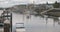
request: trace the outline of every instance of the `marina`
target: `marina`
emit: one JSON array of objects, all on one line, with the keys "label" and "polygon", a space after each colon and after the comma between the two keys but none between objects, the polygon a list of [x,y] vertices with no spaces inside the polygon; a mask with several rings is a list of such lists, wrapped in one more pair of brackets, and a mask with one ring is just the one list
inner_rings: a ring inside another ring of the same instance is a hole
[{"label": "marina", "polygon": [[[39,2],[38,0],[28,0],[28,1],[26,0],[28,3],[26,3],[23,0],[20,1],[23,1],[23,3],[20,2],[19,0],[16,0],[16,1],[15,0],[12,0],[10,1],[10,0],[7,1],[6,0],[4,0],[3,1],[1,0],[1,2],[0,2],[0,32],[60,32],[60,2],[57,0],[56,1],[53,1],[51,0],[51,1],[49,0],[48,1],[46,0],[46,3],[44,1],[41,1]],[[40,2],[43,2],[43,3],[40,3]],[[6,2],[5,1],[6,1]],[[50,1],[50,2],[49,2]],[[3,3],[3,4],[2,4]],[[5,5],[4,5],[5,4]],[[7,5],[8,4],[8,5]]]}]

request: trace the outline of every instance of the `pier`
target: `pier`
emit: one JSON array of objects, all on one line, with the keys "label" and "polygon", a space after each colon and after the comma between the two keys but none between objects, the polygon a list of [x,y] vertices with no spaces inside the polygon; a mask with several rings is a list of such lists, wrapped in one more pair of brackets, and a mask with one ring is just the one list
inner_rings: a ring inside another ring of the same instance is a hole
[{"label": "pier", "polygon": [[42,12],[39,14],[46,15],[58,17],[60,17],[60,8],[52,8],[50,9]]}]

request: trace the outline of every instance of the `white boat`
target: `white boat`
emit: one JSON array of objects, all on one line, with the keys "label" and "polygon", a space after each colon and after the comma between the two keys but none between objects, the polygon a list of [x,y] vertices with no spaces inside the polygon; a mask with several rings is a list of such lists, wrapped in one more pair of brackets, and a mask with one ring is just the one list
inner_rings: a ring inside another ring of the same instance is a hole
[{"label": "white boat", "polygon": [[26,31],[23,23],[17,23],[16,26],[16,32],[25,32]]}]

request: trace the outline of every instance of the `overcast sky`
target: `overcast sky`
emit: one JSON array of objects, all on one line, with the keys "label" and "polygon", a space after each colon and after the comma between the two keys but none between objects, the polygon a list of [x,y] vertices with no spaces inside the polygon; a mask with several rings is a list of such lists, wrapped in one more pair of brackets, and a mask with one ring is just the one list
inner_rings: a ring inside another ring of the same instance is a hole
[{"label": "overcast sky", "polygon": [[22,4],[33,3],[33,1],[35,1],[36,4],[41,3],[39,4],[43,3],[47,3],[46,2],[52,3],[56,1],[60,1],[60,0],[4,0],[0,0],[0,7],[9,7],[15,5]]}]

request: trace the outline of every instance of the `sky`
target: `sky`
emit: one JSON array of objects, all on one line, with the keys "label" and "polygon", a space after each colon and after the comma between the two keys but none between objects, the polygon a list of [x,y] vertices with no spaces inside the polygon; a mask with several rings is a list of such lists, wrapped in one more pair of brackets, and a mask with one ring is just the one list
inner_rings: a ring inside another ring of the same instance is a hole
[{"label": "sky", "polygon": [[10,7],[15,5],[24,4],[33,3],[33,1],[37,4],[40,4],[48,2],[48,3],[52,3],[56,1],[60,1],[60,0],[4,0],[0,0],[0,7]]}]

